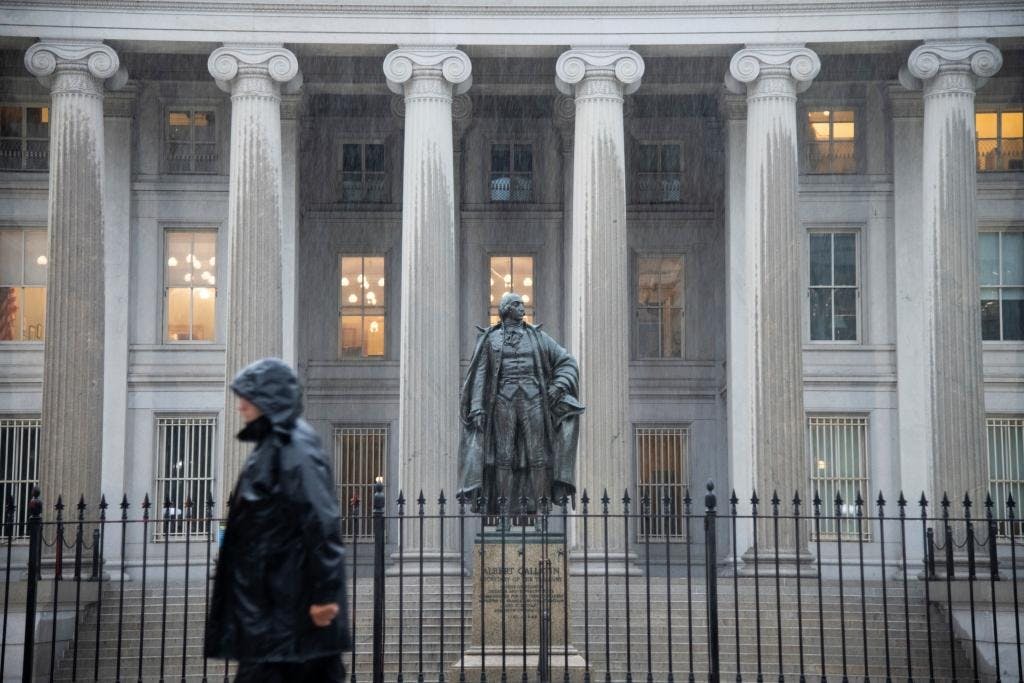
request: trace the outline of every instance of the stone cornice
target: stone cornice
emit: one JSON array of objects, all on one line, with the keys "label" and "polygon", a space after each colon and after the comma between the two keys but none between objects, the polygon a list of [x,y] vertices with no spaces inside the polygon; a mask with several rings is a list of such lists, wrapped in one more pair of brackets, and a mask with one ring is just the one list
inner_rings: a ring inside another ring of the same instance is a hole
[{"label": "stone cornice", "polygon": [[389,89],[396,94],[404,94],[404,86],[419,73],[423,74],[439,72],[444,79],[453,86],[453,95],[460,95],[468,91],[472,84],[472,65],[468,55],[454,47],[434,47],[402,46],[387,55],[382,66]]},{"label": "stone cornice", "polygon": [[232,92],[232,86],[240,72],[260,74],[284,86],[284,92],[291,94],[296,92],[301,88],[302,78],[297,59],[293,53],[280,45],[268,44],[226,44],[212,52],[208,60],[208,69],[219,87],[226,92]]},{"label": "stone cornice", "polygon": [[748,85],[756,82],[758,78],[767,75],[785,75],[792,79],[798,93],[807,89],[820,70],[821,63],[816,53],[801,45],[750,45],[733,55],[725,80],[726,87],[735,94],[746,94]]},{"label": "stone cornice", "polygon": [[589,75],[600,74],[613,74],[616,80],[622,84],[624,94],[630,94],[636,91],[640,86],[645,67],[642,57],[634,51],[626,47],[613,48],[597,47],[574,47],[560,55],[556,63],[556,74],[555,85],[563,95],[571,96],[575,95],[575,86]]},{"label": "stone cornice", "polygon": [[128,78],[128,72],[121,67],[118,55],[112,48],[98,41],[90,40],[49,40],[45,39],[33,45],[26,51],[24,61],[27,70],[39,79],[40,83],[49,89],[53,83],[54,74],[64,68],[71,68],[86,73],[97,81],[105,84],[108,89],[115,90],[126,85]]},{"label": "stone cornice", "polygon": [[913,90],[922,89],[925,83],[945,72],[955,72],[974,76],[975,87],[979,87],[998,72],[1002,65],[1002,55],[996,47],[982,40],[951,40],[929,41],[912,51],[906,67],[900,69],[899,80],[907,88]]}]

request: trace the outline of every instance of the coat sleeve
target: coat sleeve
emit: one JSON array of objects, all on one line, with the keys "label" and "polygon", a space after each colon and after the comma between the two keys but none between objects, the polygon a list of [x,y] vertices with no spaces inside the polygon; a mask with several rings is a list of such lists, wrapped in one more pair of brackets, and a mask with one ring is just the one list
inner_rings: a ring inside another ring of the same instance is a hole
[{"label": "coat sleeve", "polygon": [[306,577],[311,581],[310,592],[313,604],[326,604],[336,602],[344,580],[344,550],[341,538],[340,511],[334,492],[330,469],[319,448],[319,443],[309,443],[303,448],[299,445],[294,469],[286,474],[290,481],[290,495],[302,533],[303,546],[306,556]]}]

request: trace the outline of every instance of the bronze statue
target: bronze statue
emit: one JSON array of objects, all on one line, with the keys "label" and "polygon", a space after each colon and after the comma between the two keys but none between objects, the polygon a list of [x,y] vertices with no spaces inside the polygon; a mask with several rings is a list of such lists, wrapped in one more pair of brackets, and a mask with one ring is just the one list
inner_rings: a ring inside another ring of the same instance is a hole
[{"label": "bronze statue", "polygon": [[[502,297],[499,307],[501,321],[482,332],[478,340],[461,393],[460,490],[476,511],[492,515],[499,514],[498,500],[504,498],[511,515],[521,511],[520,499],[527,499],[527,512],[535,512],[542,498],[557,504],[565,496],[572,497],[575,492],[575,467],[579,418],[584,409],[578,400],[579,374],[577,362],[568,352],[538,327],[524,321],[525,308],[521,295],[506,292]],[[479,501],[486,500],[486,506],[480,510]]]}]

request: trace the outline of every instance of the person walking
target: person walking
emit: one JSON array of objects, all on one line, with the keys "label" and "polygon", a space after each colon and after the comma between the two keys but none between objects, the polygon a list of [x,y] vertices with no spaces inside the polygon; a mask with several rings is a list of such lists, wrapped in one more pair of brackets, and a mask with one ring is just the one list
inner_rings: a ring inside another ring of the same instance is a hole
[{"label": "person walking", "polygon": [[314,429],[302,417],[301,389],[294,371],[280,359],[261,359],[241,370],[229,386],[237,398],[237,408],[246,424],[236,438],[256,444],[243,466],[230,499],[226,527],[218,559],[205,640],[206,656],[239,660],[235,683],[337,683],[345,676],[340,653],[350,648],[340,512],[330,467]]}]

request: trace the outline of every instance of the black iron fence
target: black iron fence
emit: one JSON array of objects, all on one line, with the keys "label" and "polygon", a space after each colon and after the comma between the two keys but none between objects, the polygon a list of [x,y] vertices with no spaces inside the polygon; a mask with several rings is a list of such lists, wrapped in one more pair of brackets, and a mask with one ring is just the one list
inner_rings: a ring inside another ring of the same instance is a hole
[{"label": "black iron fence", "polygon": [[[455,681],[466,683],[721,680],[1024,680],[1017,558],[1021,529],[1012,497],[998,510],[990,497],[977,507],[967,495],[955,504],[944,496],[934,512],[928,500],[834,499],[729,498],[721,503],[710,482],[703,496],[662,499],[581,495],[578,501],[499,501],[495,518],[472,513],[487,501],[444,498],[386,501],[382,484],[377,484],[372,501],[351,500],[349,546],[353,650],[344,656],[350,681]],[[7,501],[4,529],[4,591],[0,680],[21,680],[164,681],[230,681],[234,666],[202,657],[202,642],[219,526],[209,495],[201,511],[190,502],[131,505],[126,496],[113,511],[104,499],[92,509],[81,498],[72,513],[59,498],[46,518],[38,490],[21,516]],[[357,541],[357,529],[373,528],[372,543]]]}]

